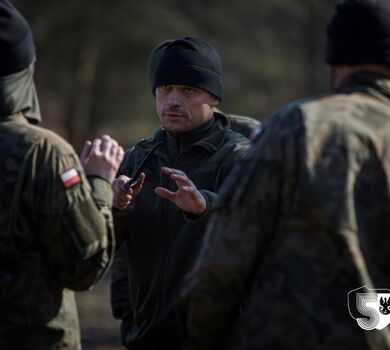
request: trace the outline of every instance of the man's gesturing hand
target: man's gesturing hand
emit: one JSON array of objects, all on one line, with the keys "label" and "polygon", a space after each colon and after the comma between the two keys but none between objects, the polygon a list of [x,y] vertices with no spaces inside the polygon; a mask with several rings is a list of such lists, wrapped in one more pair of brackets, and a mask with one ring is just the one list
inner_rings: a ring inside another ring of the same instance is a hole
[{"label": "man's gesturing hand", "polygon": [[169,176],[173,181],[175,181],[178,188],[176,192],[169,191],[168,189],[160,187],[155,188],[155,193],[162,198],[170,201],[177,205],[180,209],[197,215],[201,215],[205,212],[206,208],[206,201],[203,195],[199,191],[193,183],[187,176],[183,171],[176,169],[171,168],[163,167],[162,172]]}]

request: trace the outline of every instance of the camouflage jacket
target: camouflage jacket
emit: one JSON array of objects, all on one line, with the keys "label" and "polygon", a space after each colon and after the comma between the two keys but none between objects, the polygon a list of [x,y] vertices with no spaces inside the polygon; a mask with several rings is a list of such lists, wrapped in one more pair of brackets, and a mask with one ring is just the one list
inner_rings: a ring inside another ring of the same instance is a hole
[{"label": "camouflage jacket", "polygon": [[109,183],[99,178],[87,180],[74,150],[62,139],[50,131],[28,124],[22,113],[0,118],[0,179],[0,295],[0,348],[37,350],[50,349],[80,349],[80,339],[76,307],[73,293],[69,290],[85,290],[96,283],[107,268],[112,256],[114,239],[113,235],[111,207],[112,195]]},{"label": "camouflage jacket", "polygon": [[[170,166],[183,170],[206,198],[209,209],[218,197],[216,193],[235,162],[244,155],[249,147],[249,141],[241,135],[230,130],[229,123],[224,115],[215,113],[215,122],[210,122],[206,129],[202,127],[185,135],[174,137],[161,128],[150,139],[142,140],[126,154],[119,172],[131,177],[133,172],[151,150],[155,149],[146,162],[144,171],[146,175],[144,186],[132,207],[122,211],[117,211],[115,217],[115,228],[119,235],[127,237],[128,258],[120,257],[113,272],[112,295],[112,304],[114,315],[119,318],[127,318],[127,323],[123,325],[123,342],[135,349],[151,340],[153,332],[159,332],[163,328],[172,329],[173,334],[177,329],[175,325],[171,326],[172,320],[172,305],[177,298],[183,278],[193,264],[202,241],[205,225],[208,219],[208,215],[198,218],[185,213],[172,203],[159,198],[153,190],[159,185],[175,191],[177,185],[160,171],[162,166]],[[126,274],[129,266],[129,280]],[[161,147],[154,149],[159,143]]]},{"label": "camouflage jacket", "polygon": [[[390,81],[363,74],[349,77],[335,94],[291,104],[272,115],[263,125],[263,130],[246,157],[227,180],[221,192],[218,212],[211,218],[200,257],[189,278],[189,285],[183,293],[184,303],[188,311],[187,327],[191,349],[286,349],[290,350],[315,349],[389,349],[389,329],[364,331],[349,314],[347,296],[349,292],[364,285],[374,288],[390,288],[390,259],[387,239],[390,225]],[[245,305],[241,314],[238,310],[244,301]]]}]

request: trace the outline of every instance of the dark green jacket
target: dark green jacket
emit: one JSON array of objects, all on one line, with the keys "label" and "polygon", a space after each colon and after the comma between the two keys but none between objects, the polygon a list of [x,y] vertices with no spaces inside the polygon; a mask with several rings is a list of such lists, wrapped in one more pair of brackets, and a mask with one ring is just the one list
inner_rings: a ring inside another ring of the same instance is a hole
[{"label": "dark green jacket", "polygon": [[255,130],[259,128],[261,124],[258,120],[250,117],[238,115],[230,114],[226,115],[229,121],[232,130],[237,132],[241,134],[250,139],[251,139],[252,134],[253,136]]},{"label": "dark green jacket", "polygon": [[[153,191],[158,185],[176,191],[176,184],[160,172],[161,167],[166,166],[176,168],[184,171],[206,198],[209,210],[213,205],[217,197],[216,193],[234,164],[246,151],[250,142],[241,135],[230,130],[229,123],[224,115],[216,113],[215,118],[198,129],[175,138],[160,127],[152,138],[140,141],[137,145],[126,153],[120,172],[130,177],[137,166],[157,144],[162,144],[148,159],[144,171],[146,175],[144,186],[132,207],[116,214],[115,223],[120,235],[125,235],[127,239],[131,310],[127,311],[131,318],[130,329],[126,330],[127,336],[125,342],[129,345],[166,326],[184,276],[192,266],[202,241],[204,228],[208,215],[208,211],[200,218],[191,217],[170,202],[159,198]],[[117,307],[116,298],[123,298],[123,292],[116,289],[116,277],[114,274],[113,299],[115,317],[125,318],[124,311]]]},{"label": "dark green jacket", "polygon": [[[96,283],[106,270],[113,254],[113,233],[111,208],[112,196],[110,184],[104,180],[96,178],[87,180],[77,156],[71,146],[54,133],[42,128],[29,124],[21,113],[0,118],[0,311],[0,349],[18,349],[35,350],[58,349],[80,349],[80,340],[76,306],[72,290],[85,290]],[[80,178],[73,186],[68,186],[60,176],[74,167]]]},{"label": "dark green jacket", "polygon": [[[303,350],[390,349],[390,330],[388,326],[380,330],[376,329],[375,322],[388,317],[381,314],[379,304],[366,303],[352,292],[362,286],[390,289],[390,193],[390,81],[376,76],[357,74],[346,79],[337,93],[292,104],[280,110],[263,123],[263,131],[241,164],[227,180],[220,196],[219,210],[210,221],[205,237],[205,243],[185,293],[189,314],[188,331],[191,341],[191,349],[227,349],[231,350],[270,349]],[[244,311],[240,316],[236,309],[245,298],[247,302]],[[360,328],[364,324],[375,329],[365,330]],[[348,307],[348,296],[351,291],[353,296]]]}]

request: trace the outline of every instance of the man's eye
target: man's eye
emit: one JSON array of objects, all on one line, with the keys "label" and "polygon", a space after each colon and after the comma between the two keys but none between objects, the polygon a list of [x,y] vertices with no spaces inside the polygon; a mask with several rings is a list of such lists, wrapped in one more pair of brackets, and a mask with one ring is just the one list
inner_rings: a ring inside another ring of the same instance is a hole
[{"label": "man's eye", "polygon": [[195,93],[197,91],[195,89],[191,88],[187,88],[185,89],[186,93],[191,94]]}]

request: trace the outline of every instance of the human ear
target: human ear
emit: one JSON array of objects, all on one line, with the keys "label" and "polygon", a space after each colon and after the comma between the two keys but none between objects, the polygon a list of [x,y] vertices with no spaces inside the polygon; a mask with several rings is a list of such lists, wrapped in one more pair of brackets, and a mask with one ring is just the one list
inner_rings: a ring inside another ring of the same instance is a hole
[{"label": "human ear", "polygon": [[217,97],[213,96],[211,98],[211,105],[214,107],[218,105],[220,101],[219,100]]}]

